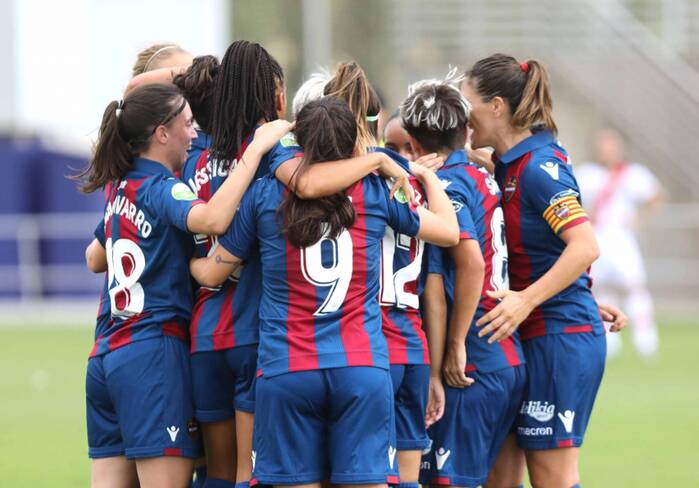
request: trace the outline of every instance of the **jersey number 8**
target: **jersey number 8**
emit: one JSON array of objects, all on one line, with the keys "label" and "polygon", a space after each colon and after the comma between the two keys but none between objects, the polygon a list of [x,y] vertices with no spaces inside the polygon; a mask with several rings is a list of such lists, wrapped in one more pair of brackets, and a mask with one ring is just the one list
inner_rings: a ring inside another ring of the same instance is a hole
[{"label": "jersey number 8", "polygon": [[118,317],[129,317],[142,312],[144,307],[145,296],[143,288],[138,282],[145,268],[145,257],[142,251],[135,242],[127,239],[118,239],[114,243],[110,237],[106,242],[106,254],[108,265],[109,293],[112,315]]}]

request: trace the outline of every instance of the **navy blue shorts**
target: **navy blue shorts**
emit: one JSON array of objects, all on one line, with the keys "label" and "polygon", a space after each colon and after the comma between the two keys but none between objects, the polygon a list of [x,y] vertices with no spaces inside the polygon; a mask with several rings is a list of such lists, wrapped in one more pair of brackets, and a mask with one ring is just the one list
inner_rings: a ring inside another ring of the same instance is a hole
[{"label": "navy blue shorts", "polygon": [[194,393],[195,415],[198,421],[203,423],[220,421],[233,417],[236,410],[250,413],[254,413],[255,403],[255,380],[257,361],[257,345],[247,345],[218,351],[197,352],[191,355],[192,380]]},{"label": "navy blue shorts", "polygon": [[576,333],[572,334],[554,334],[521,341],[527,364],[528,387],[517,420],[518,445],[524,449],[539,450],[567,447],[578,447],[582,444],[584,435],[604,371],[606,352],[606,338],[604,334],[598,335],[591,333]]},{"label": "navy blue shorts", "polygon": [[126,455],[130,459],[136,459],[165,456],[180,456],[194,458],[198,456],[198,429],[194,418],[188,345],[176,338],[165,336],[134,342],[101,356],[91,358],[88,363],[86,380],[87,424],[89,455],[92,459]]},{"label": "navy blue shorts", "polygon": [[288,373],[276,376],[258,378],[256,388],[257,403],[263,406],[255,414],[253,450],[253,476],[259,483],[276,485],[313,483],[328,480],[334,484],[351,484],[386,483],[393,465],[397,464],[395,447],[389,444],[393,423],[393,398],[389,371],[372,367],[344,367],[339,368]]},{"label": "navy blue shorts", "polygon": [[429,446],[430,442],[425,425],[425,417],[429,386],[429,365],[420,364],[418,365],[390,365],[390,372],[393,386],[394,398],[396,441],[397,450],[422,450]]},{"label": "navy blue shorts", "polygon": [[423,456],[420,477],[421,484],[427,484],[471,487],[484,484],[507,435],[511,432],[525,388],[526,378],[525,366],[521,365],[489,373],[468,373],[476,381],[470,386],[462,389],[445,386],[446,402],[444,416],[430,428],[429,433],[432,440],[432,448]]}]

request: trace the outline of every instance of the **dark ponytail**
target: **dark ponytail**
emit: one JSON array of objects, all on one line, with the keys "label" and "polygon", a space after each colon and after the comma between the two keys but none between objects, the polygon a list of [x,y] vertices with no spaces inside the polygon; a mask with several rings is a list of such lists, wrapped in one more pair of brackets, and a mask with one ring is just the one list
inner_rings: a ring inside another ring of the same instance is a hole
[{"label": "dark ponytail", "polygon": [[548,72],[539,60],[530,60],[520,63],[514,57],[502,54],[495,54],[489,57],[479,60],[470,71],[466,73],[474,89],[488,102],[498,95],[507,101],[512,115],[512,124],[519,129],[529,129],[536,126],[541,126],[557,134],[557,127],[553,118]]},{"label": "dark ponytail", "polygon": [[[357,127],[354,116],[346,103],[334,97],[327,97],[307,103],[299,112],[296,119],[295,133],[297,141],[304,151],[303,160],[291,182],[307,171],[310,164],[317,164],[327,161],[346,159],[353,155],[357,134]],[[307,200],[300,199],[295,193],[289,192],[279,209],[283,217],[283,231],[291,244],[299,248],[311,246],[317,242],[325,235],[334,240],[342,231],[352,226],[355,219],[354,209],[348,198],[342,193],[322,198]]]},{"label": "dark ponytail", "polygon": [[110,101],[104,113],[93,157],[84,171],[72,178],[81,181],[80,191],[90,193],[104,187],[108,182],[122,179],[133,166],[133,158],[148,149],[153,134],[159,125],[167,125],[185,108],[186,101],[178,89],[171,85],[150,84],[138,87],[128,93],[123,101]]},{"label": "dark ponytail", "polygon": [[259,44],[241,40],[230,44],[222,60],[214,94],[214,104],[212,118],[212,145],[210,151],[212,156],[227,165],[236,158],[245,138],[252,133],[259,121],[271,121],[277,119],[275,96],[278,88],[283,86],[283,72],[278,62]]},{"label": "dark ponytail", "polygon": [[211,122],[216,78],[218,74],[220,65],[218,59],[214,56],[206,55],[194,58],[191,66],[184,73],[176,75],[172,82],[180,89],[190,105],[194,118],[201,129],[210,135],[212,126]]}]

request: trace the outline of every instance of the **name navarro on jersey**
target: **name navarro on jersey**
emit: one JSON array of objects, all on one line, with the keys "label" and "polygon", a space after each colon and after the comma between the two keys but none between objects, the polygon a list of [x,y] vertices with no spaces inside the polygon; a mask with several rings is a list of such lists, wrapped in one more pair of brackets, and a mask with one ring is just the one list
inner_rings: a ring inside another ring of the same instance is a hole
[{"label": "name navarro on jersey", "polygon": [[146,219],[144,212],[137,208],[135,204],[123,195],[117,195],[113,202],[107,204],[104,217],[105,226],[109,224],[109,219],[113,216],[123,216],[135,226],[143,238],[147,238],[150,234],[152,230],[152,226]]},{"label": "name navarro on jersey", "polygon": [[237,160],[231,161],[230,168],[226,168],[225,164],[221,161],[207,158],[207,162],[206,165],[198,169],[190,179],[186,180],[189,186],[198,196],[202,186],[208,183],[216,177],[224,178],[229,174],[229,169],[233,169],[237,163]]}]

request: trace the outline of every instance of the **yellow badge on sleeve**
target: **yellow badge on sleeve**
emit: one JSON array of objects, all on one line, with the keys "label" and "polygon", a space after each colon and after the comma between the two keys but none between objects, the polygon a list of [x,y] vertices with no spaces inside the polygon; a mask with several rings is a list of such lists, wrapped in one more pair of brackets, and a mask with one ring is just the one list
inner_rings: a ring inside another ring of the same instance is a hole
[{"label": "yellow badge on sleeve", "polygon": [[576,224],[584,222],[588,220],[586,213],[574,195],[569,195],[555,201],[544,211],[543,216],[555,234],[558,234],[567,228],[571,227]]}]

